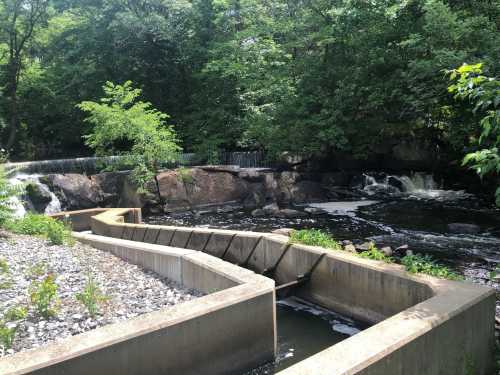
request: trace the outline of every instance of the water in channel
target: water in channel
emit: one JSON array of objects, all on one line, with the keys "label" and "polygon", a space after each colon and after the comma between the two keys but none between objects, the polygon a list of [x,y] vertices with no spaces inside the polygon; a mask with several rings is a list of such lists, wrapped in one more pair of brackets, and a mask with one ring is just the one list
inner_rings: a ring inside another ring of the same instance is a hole
[{"label": "water in channel", "polygon": [[292,297],[277,302],[277,315],[278,351],[275,363],[270,363],[245,373],[245,375],[255,375],[274,374],[319,352],[357,333],[367,327],[362,324],[302,300]]}]

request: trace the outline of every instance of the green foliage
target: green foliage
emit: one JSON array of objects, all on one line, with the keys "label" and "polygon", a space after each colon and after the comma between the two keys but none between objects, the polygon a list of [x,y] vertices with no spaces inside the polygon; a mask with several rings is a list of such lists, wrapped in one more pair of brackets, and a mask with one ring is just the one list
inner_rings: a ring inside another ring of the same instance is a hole
[{"label": "green foliage", "polygon": [[359,254],[360,257],[379,261],[383,261],[387,263],[391,263],[394,261],[393,258],[387,256],[374,245],[376,244],[371,243],[369,249],[360,253]]},{"label": "green foliage", "polygon": [[17,326],[11,328],[7,327],[6,323],[2,321],[0,321],[0,343],[3,347],[5,349],[9,349],[12,347],[17,329]]},{"label": "green foliage", "polygon": [[43,275],[47,272],[47,264],[43,262],[39,262],[29,267],[25,272],[25,276],[29,279],[35,279]]},{"label": "green foliage", "polygon": [[[8,220],[12,217],[13,212],[12,199],[22,193],[22,189],[18,186],[14,186],[9,183],[7,175],[2,165],[0,165],[0,227]],[[2,162],[0,159],[0,163]]]},{"label": "green foliage", "polygon": [[177,169],[177,173],[180,180],[181,181],[185,184],[192,184],[194,180],[194,178],[192,174],[192,170],[188,168],[181,167]]},{"label": "green foliage", "polygon": [[7,262],[4,258],[0,258],[0,290],[8,289],[12,285],[12,281],[10,272],[9,267]]},{"label": "green foliage", "polygon": [[[474,65],[463,64],[460,68],[449,71],[450,78],[454,83],[448,87],[449,93],[453,93],[456,99],[466,100],[473,105],[472,113],[479,118],[480,134],[474,146],[478,150],[467,154],[463,160],[463,165],[468,165],[472,169],[481,177],[491,174],[500,175],[500,80],[495,77],[490,77],[483,75],[483,65],[481,63]],[[500,207],[500,185],[496,191],[496,203]]]},{"label": "green foliage", "polygon": [[38,235],[47,238],[51,244],[56,245],[66,244],[71,245],[74,243],[69,226],[63,222],[44,215],[43,215],[29,213],[22,218],[8,221],[5,225],[6,228],[16,233],[30,235]]},{"label": "green foliage", "polygon": [[144,187],[146,183],[152,179],[162,164],[175,161],[180,148],[173,128],[165,123],[169,116],[152,107],[151,103],[137,100],[142,91],[132,87],[132,81],[127,81],[122,86],[107,82],[103,87],[105,95],[99,102],[85,101],[77,105],[80,109],[88,114],[86,121],[93,126],[91,132],[85,136],[85,144],[95,150],[98,156],[120,154],[136,166],[133,171],[133,176],[139,187]]},{"label": "green foliage", "polygon": [[104,295],[98,285],[93,278],[90,273],[87,277],[86,283],[83,292],[76,295],[76,299],[82,303],[86,308],[90,316],[94,318],[99,311],[98,306],[102,303],[107,301],[108,297]]},{"label": "green foliage", "polygon": [[27,307],[19,306],[14,306],[10,308],[4,313],[4,319],[8,321],[14,321],[21,320],[25,318],[26,318],[28,312],[26,308]]},{"label": "green foliage", "polygon": [[314,229],[304,229],[302,230],[295,230],[291,232],[290,239],[290,243],[297,243],[312,246],[318,246],[330,249],[337,250],[341,250],[340,244],[328,234],[320,230]]},{"label": "green foliage", "polygon": [[448,279],[453,280],[462,280],[463,278],[459,275],[449,269],[448,267],[440,265],[429,255],[421,255],[418,254],[414,255],[407,255],[401,259],[401,263],[405,266],[407,271],[411,273],[421,273],[430,275],[436,277]]},{"label": "green foliage", "polygon": [[34,306],[38,314],[47,319],[57,314],[57,308],[58,302],[57,291],[58,287],[55,281],[55,277],[53,274],[49,274],[41,281],[34,281],[31,285],[29,290],[30,300]]}]

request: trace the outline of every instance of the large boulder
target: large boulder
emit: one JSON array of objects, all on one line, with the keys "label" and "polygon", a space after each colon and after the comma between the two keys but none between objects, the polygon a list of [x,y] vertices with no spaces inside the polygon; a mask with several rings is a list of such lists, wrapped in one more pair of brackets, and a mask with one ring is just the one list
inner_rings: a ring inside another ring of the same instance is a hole
[{"label": "large boulder", "polygon": [[103,194],[98,185],[85,175],[77,174],[51,174],[39,179],[42,182],[49,186],[50,190],[57,196],[64,210],[73,210],[91,208],[100,206],[103,200]]},{"label": "large boulder", "polygon": [[222,204],[236,201],[241,202],[248,196],[248,183],[239,178],[235,174],[220,170],[206,170],[199,168],[187,169],[161,172],[157,177],[159,190],[161,198],[164,201],[166,210],[174,210],[183,209],[212,204]]}]

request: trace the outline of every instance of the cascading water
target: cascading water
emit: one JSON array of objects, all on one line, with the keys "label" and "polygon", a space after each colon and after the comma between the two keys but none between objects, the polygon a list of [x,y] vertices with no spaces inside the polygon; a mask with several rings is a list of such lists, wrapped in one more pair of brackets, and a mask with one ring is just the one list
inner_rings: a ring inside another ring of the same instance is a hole
[{"label": "cascading water", "polygon": [[[18,174],[9,179],[10,184],[17,186],[25,186],[28,184],[33,184],[38,190],[41,193],[47,198],[42,211],[46,214],[53,214],[61,211],[61,203],[55,194],[51,192],[47,185],[41,183],[39,179],[41,175]],[[10,204],[14,211],[14,216],[21,217],[25,215],[29,211],[35,211],[35,204],[27,196],[23,195],[24,196],[11,198]]]},{"label": "cascading water", "polygon": [[440,184],[435,181],[433,175],[421,172],[414,172],[410,176],[404,175],[400,176],[383,174],[384,175],[377,175],[368,173],[363,174],[364,180],[362,191],[371,196],[379,194],[394,196],[408,197],[422,199],[430,199],[440,201],[453,201],[472,197],[473,196],[462,190],[446,190],[442,189]]}]

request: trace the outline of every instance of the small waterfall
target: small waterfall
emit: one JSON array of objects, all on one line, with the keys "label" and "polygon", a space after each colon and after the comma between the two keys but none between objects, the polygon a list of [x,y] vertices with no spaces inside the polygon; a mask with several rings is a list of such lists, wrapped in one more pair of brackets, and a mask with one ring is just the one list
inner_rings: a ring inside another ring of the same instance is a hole
[{"label": "small waterfall", "polygon": [[394,196],[405,196],[414,198],[438,200],[441,201],[451,201],[473,197],[469,194],[462,190],[458,191],[450,190],[443,190],[441,186],[434,179],[432,174],[421,172],[416,172],[409,175],[404,175],[400,176],[383,174],[371,174],[369,173],[363,174],[364,179],[363,190],[367,195],[374,195],[378,194]]},{"label": "small waterfall", "polygon": [[10,184],[16,186],[27,186],[29,183],[33,185],[39,193],[40,196],[44,198],[41,206],[38,202],[32,202],[26,193],[19,197],[15,197],[11,199],[11,206],[14,208],[14,217],[22,217],[29,211],[42,211],[46,214],[53,214],[61,211],[61,203],[55,194],[51,192],[48,186],[40,182],[40,175],[35,174],[31,175],[27,174],[18,174],[9,179]]}]

